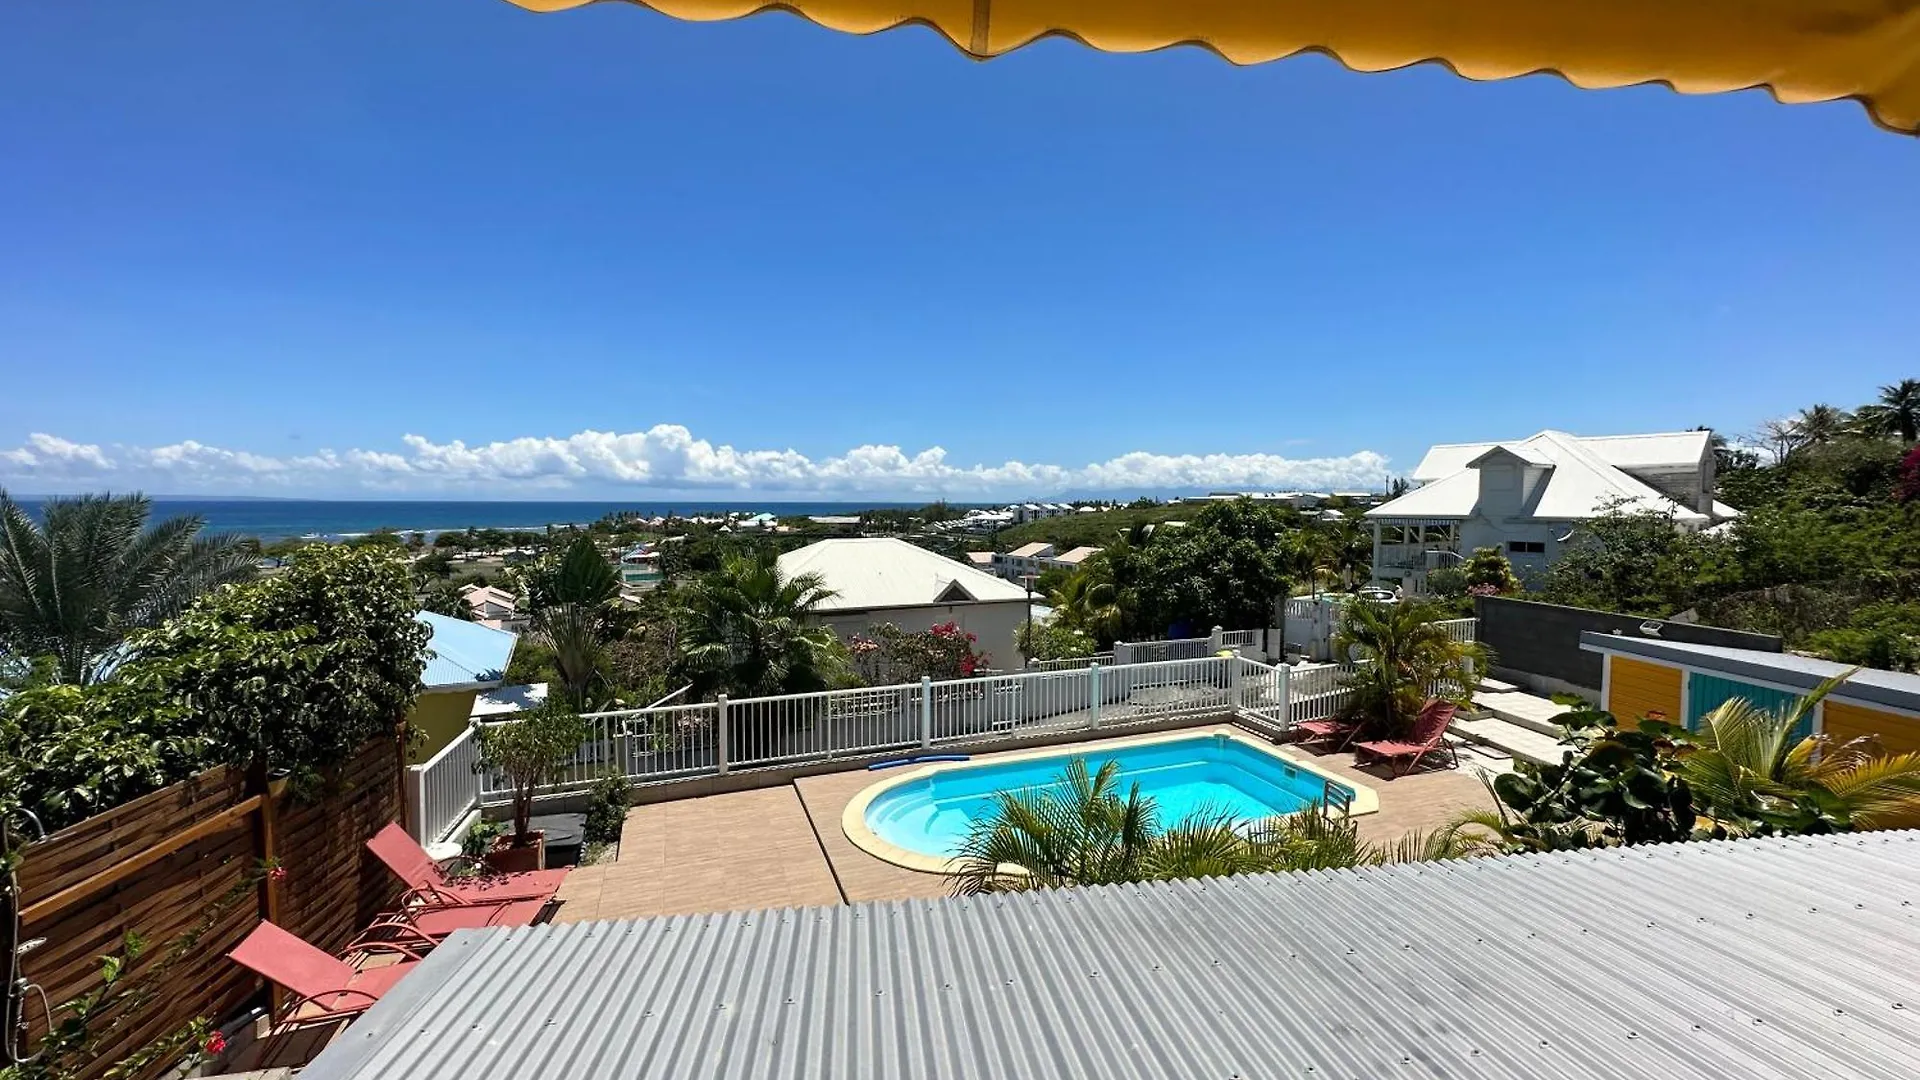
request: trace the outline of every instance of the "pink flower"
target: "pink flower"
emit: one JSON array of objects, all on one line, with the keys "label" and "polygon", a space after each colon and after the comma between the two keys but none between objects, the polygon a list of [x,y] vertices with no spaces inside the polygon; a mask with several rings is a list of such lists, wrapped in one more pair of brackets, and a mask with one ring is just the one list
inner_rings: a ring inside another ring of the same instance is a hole
[{"label": "pink flower", "polygon": [[220,1032],[216,1031],[208,1036],[203,1045],[203,1052],[209,1056],[216,1056],[224,1052],[227,1046],[226,1038]]},{"label": "pink flower", "polygon": [[287,876],[287,870],[281,866],[275,866],[267,871],[267,876],[269,880],[277,882],[284,880]]}]

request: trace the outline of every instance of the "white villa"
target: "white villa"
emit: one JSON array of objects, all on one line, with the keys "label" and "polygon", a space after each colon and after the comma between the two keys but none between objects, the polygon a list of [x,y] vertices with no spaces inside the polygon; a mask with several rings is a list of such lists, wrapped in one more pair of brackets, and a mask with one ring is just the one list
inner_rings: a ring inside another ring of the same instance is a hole
[{"label": "white villa", "polygon": [[1400,584],[1408,593],[1424,593],[1427,572],[1458,563],[1475,549],[1493,546],[1505,552],[1523,581],[1536,580],[1571,537],[1574,523],[1601,515],[1611,506],[1668,513],[1680,529],[1700,530],[1737,516],[1737,511],[1715,500],[1714,456],[1708,431],[1586,438],[1549,430],[1518,441],[1435,445],[1426,454],[1412,476],[1415,488],[1365,513],[1374,529],[1374,580]]},{"label": "white villa", "polygon": [[1029,617],[1028,596],[1023,587],[897,538],[834,538],[820,541],[778,556],[779,570],[787,577],[810,572],[819,573],[835,595],[815,609],[816,618],[844,638],[882,623],[890,623],[916,633],[950,621],[977,635],[976,649],[987,654],[990,666],[1015,669],[1022,664],[1015,640],[1019,626]]},{"label": "white villa", "polygon": [[658,586],[665,579],[661,564],[661,553],[650,545],[642,544],[620,555],[619,566],[620,582],[624,589],[639,592],[648,591]]}]

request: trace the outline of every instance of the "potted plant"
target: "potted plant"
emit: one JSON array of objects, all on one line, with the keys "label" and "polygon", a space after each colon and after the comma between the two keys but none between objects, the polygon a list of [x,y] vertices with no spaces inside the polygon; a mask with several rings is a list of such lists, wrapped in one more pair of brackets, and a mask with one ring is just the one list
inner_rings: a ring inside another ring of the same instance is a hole
[{"label": "potted plant", "polygon": [[589,725],[574,712],[551,700],[517,720],[477,725],[482,767],[504,774],[511,789],[511,833],[500,838],[485,857],[487,862],[502,871],[538,869],[543,865],[544,849],[541,835],[529,829],[535,793],[571,763],[589,734]]}]

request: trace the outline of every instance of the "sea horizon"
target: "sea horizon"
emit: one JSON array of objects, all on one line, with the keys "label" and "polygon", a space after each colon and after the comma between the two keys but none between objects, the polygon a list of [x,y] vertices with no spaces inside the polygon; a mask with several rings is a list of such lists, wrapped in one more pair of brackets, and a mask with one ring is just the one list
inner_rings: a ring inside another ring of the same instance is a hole
[{"label": "sea horizon", "polygon": [[[827,501],[675,499],[657,500],[529,500],[305,499],[273,497],[196,497],[152,496],[154,520],[189,515],[203,519],[206,533],[249,536],[265,542],[288,539],[341,540],[385,530],[434,534],[471,528],[539,532],[551,527],[589,524],[619,511],[650,517],[660,515],[696,516],[743,512],[767,512],[777,516],[842,515],[864,510],[918,508],[932,501],[846,500]],[[19,496],[14,500],[37,514],[40,503],[51,496]],[[989,505],[984,503],[952,503],[957,506]]]}]

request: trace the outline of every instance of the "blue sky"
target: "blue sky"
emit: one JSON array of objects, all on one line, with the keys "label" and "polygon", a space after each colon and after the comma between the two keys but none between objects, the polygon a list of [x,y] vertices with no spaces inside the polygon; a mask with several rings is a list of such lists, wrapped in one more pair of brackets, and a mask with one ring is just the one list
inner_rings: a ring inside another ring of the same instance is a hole
[{"label": "blue sky", "polygon": [[1546,426],[1596,435],[1712,424],[1734,432],[1816,400],[1855,405],[1881,383],[1920,373],[1912,326],[1920,142],[1878,131],[1853,104],[1781,107],[1760,93],[1688,99],[1657,88],[1582,93],[1551,77],[1475,85],[1432,67],[1361,77],[1317,56],[1240,70],[1196,49],[1117,58],[1055,40],[982,65],[920,28],[856,39],[779,15],[697,26],[617,4],[540,17],[492,0],[146,4],[77,1],[13,7],[0,43],[0,367],[0,482],[20,492],[137,485],[173,493],[608,495],[724,490],[966,495],[1161,486],[1326,486],[1409,470],[1429,442],[1523,436]]}]

